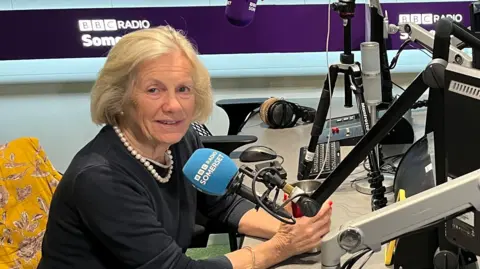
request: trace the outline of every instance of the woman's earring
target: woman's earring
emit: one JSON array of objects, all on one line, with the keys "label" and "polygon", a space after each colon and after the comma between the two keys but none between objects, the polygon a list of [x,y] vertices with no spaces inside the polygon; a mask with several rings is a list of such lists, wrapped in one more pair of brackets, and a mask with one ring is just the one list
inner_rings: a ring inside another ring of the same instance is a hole
[{"label": "woman's earring", "polygon": [[123,116],[124,114],[123,110],[122,112],[121,110],[120,115]]}]

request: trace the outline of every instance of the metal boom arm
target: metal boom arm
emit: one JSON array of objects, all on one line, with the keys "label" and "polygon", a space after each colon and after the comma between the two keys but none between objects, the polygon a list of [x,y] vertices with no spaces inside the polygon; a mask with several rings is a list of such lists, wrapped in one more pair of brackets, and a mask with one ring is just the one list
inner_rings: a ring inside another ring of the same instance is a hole
[{"label": "metal boom arm", "polygon": [[[390,25],[390,34],[395,34],[397,31],[408,34],[411,41],[416,43],[423,47],[428,51],[433,52],[435,33],[429,31],[418,25],[414,23],[401,23],[398,26]],[[468,67],[472,67],[472,57],[455,46],[454,40],[459,40],[452,36],[448,57],[448,62],[452,63],[456,63]]]},{"label": "metal boom arm", "polygon": [[480,210],[480,169],[410,197],[407,199],[370,213],[345,224],[337,231],[330,232],[323,240],[321,247],[321,255],[322,269],[340,269],[340,258],[347,253],[354,253],[361,250],[368,249],[379,252],[382,244],[433,223],[457,216],[471,209]]}]

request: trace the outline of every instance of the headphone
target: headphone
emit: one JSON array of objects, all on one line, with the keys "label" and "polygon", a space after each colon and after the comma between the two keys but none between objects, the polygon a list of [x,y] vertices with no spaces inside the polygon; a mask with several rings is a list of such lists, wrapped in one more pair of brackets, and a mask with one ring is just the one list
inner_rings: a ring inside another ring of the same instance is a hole
[{"label": "headphone", "polygon": [[315,109],[299,105],[285,100],[281,98],[275,98],[273,97],[266,100],[260,107],[259,112],[261,120],[265,123],[270,127],[275,129],[290,128],[295,126],[300,118],[304,123],[312,123],[315,117],[316,111]]}]

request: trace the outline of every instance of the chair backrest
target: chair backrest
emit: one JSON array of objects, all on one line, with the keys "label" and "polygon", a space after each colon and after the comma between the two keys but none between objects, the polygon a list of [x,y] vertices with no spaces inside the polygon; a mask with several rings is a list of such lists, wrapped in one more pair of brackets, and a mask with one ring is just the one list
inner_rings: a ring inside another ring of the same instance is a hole
[{"label": "chair backrest", "polygon": [[54,168],[36,138],[20,138],[0,146],[0,243],[4,251],[0,251],[0,268],[11,268],[36,269],[41,256],[41,246],[47,222],[51,198],[62,176]]},{"label": "chair backrest", "polygon": [[200,123],[194,122],[191,124],[192,126],[199,136],[212,136],[212,134],[205,125]]}]

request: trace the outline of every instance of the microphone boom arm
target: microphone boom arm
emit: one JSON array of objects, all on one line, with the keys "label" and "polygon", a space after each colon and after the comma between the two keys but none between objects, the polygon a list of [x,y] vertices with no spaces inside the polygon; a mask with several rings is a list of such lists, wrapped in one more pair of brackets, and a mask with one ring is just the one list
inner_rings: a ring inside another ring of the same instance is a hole
[{"label": "microphone boom arm", "polygon": [[340,269],[340,258],[347,253],[354,253],[362,250],[369,249],[376,252],[381,250],[382,244],[431,224],[458,216],[473,209],[480,211],[480,169],[410,197],[407,199],[370,213],[345,224],[336,232],[332,231],[324,237],[321,247],[321,257],[322,269]]},{"label": "microphone boom arm", "polygon": [[[433,52],[435,33],[429,31],[425,29],[417,24],[408,22],[410,23],[402,23],[397,26],[391,25],[390,30],[390,34],[394,34],[398,32],[404,33],[408,34],[411,41],[416,43],[428,50],[428,51]],[[448,62],[455,63],[468,67],[472,67],[472,57],[466,53],[459,49],[453,41],[458,41],[455,43],[460,43],[457,38],[453,37],[451,39],[451,44],[449,50]]]}]

